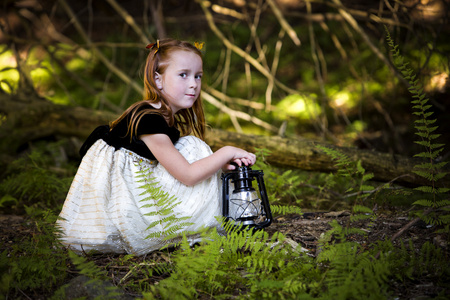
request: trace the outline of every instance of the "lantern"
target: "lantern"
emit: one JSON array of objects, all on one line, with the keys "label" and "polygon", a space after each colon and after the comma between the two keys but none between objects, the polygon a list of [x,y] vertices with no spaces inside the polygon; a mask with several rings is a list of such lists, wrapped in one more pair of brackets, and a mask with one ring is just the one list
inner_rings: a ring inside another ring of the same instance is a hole
[{"label": "lantern", "polygon": [[[272,221],[272,216],[263,179],[264,172],[260,170],[253,170],[249,167],[244,165],[240,167],[235,163],[236,169],[227,173],[222,174],[223,211],[222,212],[227,221],[231,219],[235,221],[238,226],[242,224],[243,228],[250,229],[261,229],[270,225]],[[253,189],[252,182],[256,179],[258,190]]]}]

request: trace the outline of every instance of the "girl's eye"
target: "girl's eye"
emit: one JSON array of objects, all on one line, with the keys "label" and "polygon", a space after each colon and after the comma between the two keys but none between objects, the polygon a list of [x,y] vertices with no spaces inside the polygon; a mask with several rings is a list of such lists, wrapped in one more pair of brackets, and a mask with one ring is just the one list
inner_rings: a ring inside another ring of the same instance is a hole
[{"label": "girl's eye", "polygon": [[187,73],[183,73],[179,74],[180,77],[185,78],[187,77]]},{"label": "girl's eye", "polygon": [[201,79],[202,77],[202,75],[200,74],[198,75],[196,75],[195,78],[197,79]]}]

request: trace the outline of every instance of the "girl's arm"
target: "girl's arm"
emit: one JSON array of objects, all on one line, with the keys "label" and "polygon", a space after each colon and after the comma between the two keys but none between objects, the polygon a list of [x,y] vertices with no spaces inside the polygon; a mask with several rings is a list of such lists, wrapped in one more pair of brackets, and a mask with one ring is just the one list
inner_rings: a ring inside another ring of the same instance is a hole
[{"label": "girl's arm", "polygon": [[162,164],[171,175],[184,184],[190,186],[194,185],[210,177],[223,167],[229,170],[233,168],[228,165],[232,160],[239,165],[253,165],[256,161],[255,155],[239,148],[228,146],[223,147],[211,155],[195,162],[191,164],[186,160],[174,146],[172,142],[168,136],[164,134],[153,134],[149,135],[144,135],[140,137],[151,151],[160,164]]}]

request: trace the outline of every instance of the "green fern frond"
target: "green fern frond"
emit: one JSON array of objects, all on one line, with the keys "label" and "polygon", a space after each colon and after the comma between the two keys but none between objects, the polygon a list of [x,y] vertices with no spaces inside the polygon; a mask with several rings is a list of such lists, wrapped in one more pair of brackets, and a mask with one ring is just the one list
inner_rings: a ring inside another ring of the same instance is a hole
[{"label": "green fern frond", "polygon": [[373,213],[372,209],[369,208],[365,206],[361,205],[354,205],[353,208],[352,207],[354,213],[362,213],[373,214]]},{"label": "green fern frond", "polygon": [[137,172],[137,177],[140,178],[138,182],[142,184],[140,187],[143,191],[140,195],[145,197],[140,202],[144,203],[141,208],[154,208],[154,210],[145,214],[147,216],[156,218],[156,220],[150,223],[146,229],[149,233],[146,238],[159,238],[163,237],[167,239],[173,238],[182,233],[183,229],[193,224],[192,222],[186,222],[191,218],[188,216],[179,216],[182,214],[174,212],[174,208],[178,206],[181,203],[176,197],[165,192],[152,175],[151,169],[144,167],[141,161],[136,163],[139,168]]},{"label": "green fern frond", "polygon": [[[354,214],[350,216],[350,220],[351,222],[355,222],[363,220],[368,220],[372,219],[372,215],[370,214]],[[367,232],[358,228],[351,228],[351,227],[346,229],[346,233],[347,235],[350,234],[367,235]]]},{"label": "green fern frond", "polygon": [[72,262],[80,271],[80,273],[92,279],[102,279],[106,278],[106,273],[99,268],[93,261],[88,261],[87,258],[78,255],[73,252],[74,251],[69,250],[68,254]]},{"label": "green fern frond", "polygon": [[[446,171],[441,173],[440,169],[445,166],[447,162],[437,162],[436,160],[444,149],[445,144],[435,142],[441,135],[434,132],[440,127],[435,125],[437,119],[430,119],[433,114],[432,107],[421,86],[413,71],[404,60],[400,53],[397,45],[395,45],[390,35],[389,31],[386,26],[385,29],[387,35],[386,40],[391,49],[394,63],[397,68],[408,82],[410,86],[408,89],[412,96],[413,100],[411,100],[414,115],[419,118],[413,122],[416,130],[415,134],[422,139],[413,142],[425,148],[425,150],[415,155],[415,157],[426,159],[428,162],[415,165],[414,173],[424,178],[431,183],[427,186],[421,186],[414,189],[430,195],[431,199],[424,199],[414,202],[414,205],[436,208],[439,201],[438,196],[446,193],[449,190],[436,188],[437,181],[447,175]],[[435,219],[424,215],[423,211],[419,211],[419,215],[427,222],[437,223]]]},{"label": "green fern frond", "polygon": [[[450,188],[438,188],[437,190],[439,191],[436,191],[440,194],[444,194],[449,192],[450,190]],[[443,201],[445,201],[444,199]]]},{"label": "green fern frond", "polygon": [[[374,190],[374,186],[368,185],[361,185],[360,187],[360,191],[372,191]],[[366,194],[367,196],[370,194]],[[371,178],[374,176],[370,177]]]},{"label": "green fern frond", "polygon": [[425,193],[434,193],[435,191],[435,189],[433,187],[429,186],[422,186],[414,188],[416,190],[421,191]]},{"label": "green fern frond", "polygon": [[433,205],[433,201],[425,199],[420,199],[422,200],[418,200],[413,203],[413,205],[420,205],[426,207],[432,207]]},{"label": "green fern frond", "polygon": [[294,206],[276,205],[271,205],[271,210],[273,214],[283,215],[294,214],[302,214],[302,211],[300,207]]},{"label": "green fern frond", "polygon": [[449,206],[450,204],[450,199],[443,199],[445,200],[437,201],[436,203],[436,207],[440,207]]},{"label": "green fern frond", "polygon": [[372,173],[368,173],[366,174],[362,173],[364,174],[362,178],[362,181],[368,181],[374,178],[374,174]]}]

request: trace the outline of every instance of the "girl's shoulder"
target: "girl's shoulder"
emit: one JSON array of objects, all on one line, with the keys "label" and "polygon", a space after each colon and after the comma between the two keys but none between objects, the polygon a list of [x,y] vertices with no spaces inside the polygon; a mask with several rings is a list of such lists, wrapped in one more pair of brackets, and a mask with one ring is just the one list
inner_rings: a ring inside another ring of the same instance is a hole
[{"label": "girl's shoulder", "polygon": [[168,135],[171,139],[173,141],[179,140],[180,132],[177,128],[169,126],[164,116],[160,114],[156,113],[144,113],[137,126],[136,136],[140,136],[146,134],[158,134],[160,133]]}]

